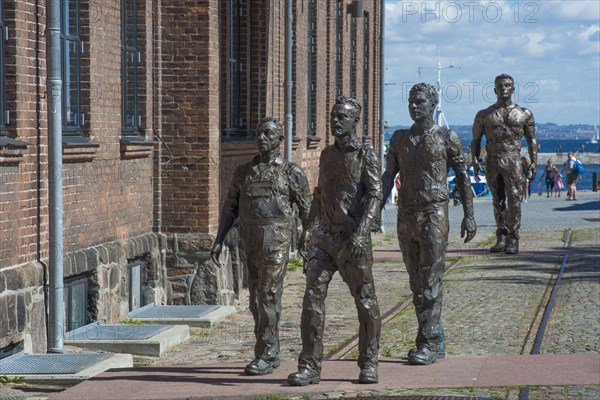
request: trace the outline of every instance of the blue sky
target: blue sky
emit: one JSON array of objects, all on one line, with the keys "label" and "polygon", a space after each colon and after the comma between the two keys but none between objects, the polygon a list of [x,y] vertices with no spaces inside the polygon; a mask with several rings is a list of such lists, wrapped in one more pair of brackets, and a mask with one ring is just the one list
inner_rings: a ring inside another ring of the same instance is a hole
[{"label": "blue sky", "polygon": [[588,123],[600,125],[600,0],[491,1],[477,0],[437,1],[409,0],[385,0],[385,106],[384,113],[389,125],[411,125],[406,99],[411,85],[422,81],[434,84],[437,78],[436,68],[422,69],[420,78],[418,67],[436,67],[438,48],[441,67],[456,66],[442,70],[442,106],[449,124],[471,124],[476,112],[494,103],[493,83],[494,77],[504,72],[514,77],[517,89],[513,99],[517,104],[532,110],[537,123],[554,122],[560,124]]}]

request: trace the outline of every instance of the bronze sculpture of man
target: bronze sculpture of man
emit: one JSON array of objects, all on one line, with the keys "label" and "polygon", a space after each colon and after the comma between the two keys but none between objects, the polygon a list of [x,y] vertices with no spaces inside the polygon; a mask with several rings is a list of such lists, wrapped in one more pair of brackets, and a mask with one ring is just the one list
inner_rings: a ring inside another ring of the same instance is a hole
[{"label": "bronze sculpture of man", "polygon": [[495,91],[497,100],[495,104],[477,113],[473,125],[471,150],[474,170],[476,177],[480,167],[478,161],[481,151],[482,136],[486,136],[486,168],[485,173],[488,185],[493,197],[494,214],[497,226],[496,235],[496,243],[490,248],[490,252],[504,252],[508,254],[517,254],[519,250],[519,232],[521,216],[521,188],[523,177],[523,172],[520,164],[521,150],[521,140],[524,136],[528,144],[528,150],[530,162],[531,181],[535,178],[538,147],[535,135],[535,125],[533,115],[531,111],[512,102],[511,98],[514,91],[514,80],[510,75],[502,74],[495,78]]},{"label": "bronze sculpture of man", "polygon": [[320,382],[323,353],[323,337],[325,318],[325,300],[329,283],[337,270],[349,287],[357,308],[359,323],[359,383],[376,383],[378,379],[378,354],[381,325],[380,314],[373,281],[372,268],[373,259],[371,245],[370,228],[381,201],[381,184],[378,172],[378,160],[371,146],[362,144],[356,136],[355,129],[360,116],[361,106],[355,99],[339,96],[330,114],[330,125],[335,142],[321,152],[319,180],[314,192],[309,219],[312,230],[308,251],[308,263],[306,267],[306,284],[301,321],[302,350],[299,356],[298,372],[290,374],[287,380],[290,385],[301,386]]},{"label": "bronze sculpture of man", "polygon": [[[211,258],[218,265],[223,242],[235,219],[239,217],[241,224],[241,235],[244,251],[241,252],[246,270],[249,293],[249,307],[254,317],[256,342],[254,351],[255,359],[246,366],[245,373],[249,375],[262,375],[270,373],[280,365],[279,324],[283,283],[289,257],[289,251],[292,238],[292,224],[294,217],[293,204],[297,205],[300,219],[305,230],[310,207],[311,195],[306,175],[300,167],[281,158],[279,149],[284,137],[281,124],[275,118],[265,117],[257,127],[256,140],[259,154],[249,162],[239,166],[236,170],[221,212],[221,218],[215,242],[211,251]],[[302,234],[298,247],[302,255],[304,251],[306,234]]]},{"label": "bronze sculpture of man", "polygon": [[437,126],[432,119],[439,98],[435,88],[427,83],[419,83],[412,87],[409,94],[409,113],[414,122],[411,128],[398,130],[391,137],[386,160],[386,167],[382,178],[384,199],[390,194],[397,173],[401,182],[397,200],[398,209],[397,231],[399,243],[408,274],[418,323],[416,346],[408,354],[408,363],[416,365],[428,365],[445,356],[445,344],[441,320],[442,300],[442,279],[445,267],[445,255],[449,231],[448,212],[449,199],[447,181],[448,171],[451,166],[455,173],[456,186],[462,202],[464,216],[461,227],[461,238],[466,234],[465,243],[471,240],[476,234],[471,187],[459,137],[454,131]]}]

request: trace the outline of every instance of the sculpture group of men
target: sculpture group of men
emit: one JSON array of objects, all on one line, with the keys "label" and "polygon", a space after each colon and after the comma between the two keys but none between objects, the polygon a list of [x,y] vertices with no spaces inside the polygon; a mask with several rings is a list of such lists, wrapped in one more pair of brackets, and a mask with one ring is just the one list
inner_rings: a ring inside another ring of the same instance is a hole
[{"label": "sculpture group of men", "polygon": [[[217,265],[223,242],[235,219],[239,217],[250,293],[250,307],[255,323],[255,359],[246,366],[245,373],[249,375],[269,374],[280,365],[278,324],[281,312],[282,289],[292,238],[293,205],[297,207],[303,229],[297,247],[305,262],[306,285],[301,322],[302,349],[298,362],[298,371],[288,375],[289,385],[300,386],[319,383],[323,356],[323,339],[327,288],[337,270],[354,298],[359,320],[359,383],[378,383],[378,356],[381,321],[372,272],[371,230],[379,224],[381,211],[398,175],[402,184],[398,193],[398,238],[409,277],[419,327],[415,347],[408,352],[408,363],[427,366],[446,354],[441,318],[443,277],[448,236],[448,170],[453,167],[464,213],[460,232],[466,243],[476,235],[471,186],[460,140],[454,131],[435,125],[432,115],[438,102],[438,94],[433,86],[423,83],[414,86],[409,93],[409,113],[414,122],[411,128],[394,132],[387,152],[385,172],[379,178],[377,157],[371,147],[362,143],[356,136],[355,130],[361,111],[361,105],[353,99],[340,96],[331,110],[330,123],[334,143],[321,152],[319,178],[311,199],[307,178],[301,168],[281,157],[279,150],[283,135],[281,124],[273,118],[265,118],[257,128],[256,140],[259,153],[252,161],[237,168],[224,204],[218,231],[211,255]],[[520,185],[520,141],[524,134],[530,145],[530,154],[534,166],[536,151],[532,113],[510,102],[515,82],[506,74],[495,79],[498,103],[478,113],[474,124],[472,152],[474,160],[479,159],[481,138],[484,134],[487,139],[486,173],[494,199],[494,210],[498,227],[498,241],[491,251],[517,252],[520,211],[516,194]]]}]

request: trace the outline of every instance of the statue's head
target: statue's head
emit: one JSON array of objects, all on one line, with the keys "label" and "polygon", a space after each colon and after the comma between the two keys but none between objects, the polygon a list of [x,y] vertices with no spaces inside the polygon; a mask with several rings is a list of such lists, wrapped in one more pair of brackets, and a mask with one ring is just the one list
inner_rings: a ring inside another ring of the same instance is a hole
[{"label": "statue's head", "polygon": [[352,133],[354,130],[360,118],[361,106],[355,99],[343,96],[338,96],[336,102],[331,111],[330,120],[332,133],[334,137],[342,137]]},{"label": "statue's head", "polygon": [[513,77],[507,74],[501,74],[497,76],[496,77],[494,81],[495,86],[499,81],[503,79],[507,79],[511,81],[514,85],[514,81]]},{"label": "statue's head", "polygon": [[514,79],[510,75],[506,74],[501,74],[496,77],[494,82],[495,86],[494,91],[498,98],[499,99],[510,99],[514,91]]},{"label": "statue's head", "polygon": [[422,121],[428,118],[432,118],[435,109],[439,101],[439,97],[436,88],[432,85],[425,83],[418,83],[412,87],[409,93],[408,105],[411,118],[415,121]]},{"label": "statue's head", "polygon": [[278,120],[272,117],[264,117],[256,129],[256,141],[259,152],[264,153],[269,153],[273,150],[279,147],[284,138],[282,126]]}]

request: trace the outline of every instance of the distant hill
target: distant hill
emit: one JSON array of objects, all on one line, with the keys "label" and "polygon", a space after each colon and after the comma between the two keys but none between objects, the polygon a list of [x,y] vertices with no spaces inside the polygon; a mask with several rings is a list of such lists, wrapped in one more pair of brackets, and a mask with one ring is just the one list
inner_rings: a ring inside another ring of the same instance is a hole
[{"label": "distant hill", "polygon": [[[560,125],[553,123],[544,123],[542,124],[536,123],[536,138],[541,139],[568,140],[577,138],[582,139],[588,139],[592,137],[594,130],[594,125],[578,124]],[[472,125],[451,125],[451,128],[457,132],[461,140],[470,140],[472,133]],[[398,129],[405,129],[409,126],[398,125],[396,126],[390,126],[386,131],[386,142],[390,138],[393,132]]]}]

